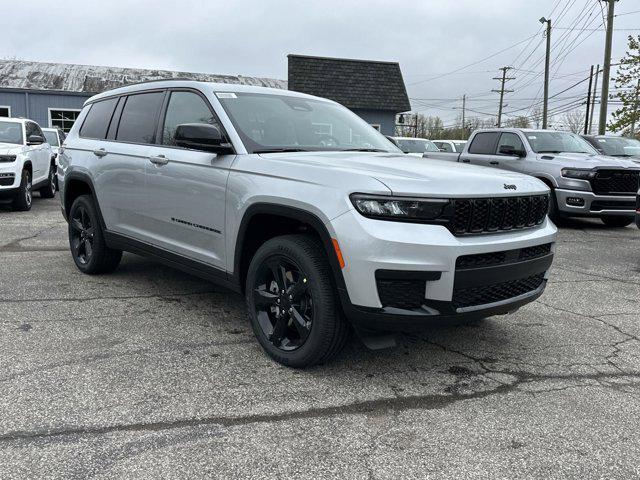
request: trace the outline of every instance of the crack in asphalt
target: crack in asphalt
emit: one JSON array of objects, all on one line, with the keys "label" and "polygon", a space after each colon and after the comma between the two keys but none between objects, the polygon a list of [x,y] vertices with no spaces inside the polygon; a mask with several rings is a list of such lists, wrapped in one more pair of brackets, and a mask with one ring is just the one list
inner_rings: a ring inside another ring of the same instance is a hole
[{"label": "crack in asphalt", "polygon": [[612,277],[591,272],[573,269],[554,264],[551,268],[569,272],[574,273],[581,274],[594,277],[605,280],[615,281],[616,282],[634,285],[640,285],[640,281],[625,280],[620,278]]},{"label": "crack in asphalt", "polygon": [[29,299],[0,299],[0,304],[5,303],[18,303],[51,302],[82,302],[96,300],[122,300],[148,298],[169,298],[179,296],[194,296],[208,294],[224,293],[220,290],[204,290],[206,291],[188,292],[181,292],[169,294],[156,294],[134,295],[117,295],[111,296],[81,297],[70,297],[66,298],[62,297],[37,298]]},{"label": "crack in asphalt", "polygon": [[[74,436],[91,437],[115,433],[142,433],[211,425],[217,425],[228,428],[259,423],[275,423],[287,421],[328,418],[341,415],[362,415],[381,414],[411,410],[431,410],[442,409],[462,401],[482,399],[499,394],[508,394],[518,390],[519,385],[540,381],[554,380],[577,381],[594,380],[604,387],[610,386],[600,382],[607,379],[638,379],[633,385],[640,384],[640,374],[618,373],[572,374],[545,375],[526,372],[505,372],[493,373],[504,373],[513,377],[515,381],[511,383],[503,383],[493,380],[500,384],[495,388],[481,391],[466,393],[455,391],[448,395],[433,394],[384,398],[351,403],[339,406],[320,407],[297,411],[268,414],[255,414],[231,417],[227,416],[213,416],[200,418],[181,419],[166,421],[120,424],[105,426],[74,426],[26,431],[14,431],[0,435],[0,443],[46,440],[58,437]],[[546,390],[536,390],[537,395]]]},{"label": "crack in asphalt", "polygon": [[16,239],[4,245],[0,246],[0,253],[9,252],[25,252],[68,251],[70,247],[50,246],[23,246],[19,244],[24,241],[34,239],[38,237],[45,232],[58,227],[58,225],[54,225],[39,231],[34,234]]}]

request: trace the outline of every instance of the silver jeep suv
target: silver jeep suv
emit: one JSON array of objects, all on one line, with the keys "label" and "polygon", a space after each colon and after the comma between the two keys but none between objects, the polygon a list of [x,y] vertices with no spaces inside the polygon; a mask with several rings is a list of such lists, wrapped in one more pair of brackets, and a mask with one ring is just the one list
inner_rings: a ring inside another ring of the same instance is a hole
[{"label": "silver jeep suv", "polygon": [[62,208],[69,225],[69,239],[74,262],[80,270],[91,275],[115,270],[124,251],[147,255],[245,294],[254,334],[268,355],[283,364],[299,368],[328,360],[340,350],[351,327],[371,346],[377,333],[424,327],[436,319],[471,319],[512,312],[542,294],[555,249],[556,227],[548,220],[549,190],[541,181],[525,175],[406,156],[366,122],[335,102],[289,91],[246,86],[185,81],[164,81],[124,87],[89,98],[59,154]]}]

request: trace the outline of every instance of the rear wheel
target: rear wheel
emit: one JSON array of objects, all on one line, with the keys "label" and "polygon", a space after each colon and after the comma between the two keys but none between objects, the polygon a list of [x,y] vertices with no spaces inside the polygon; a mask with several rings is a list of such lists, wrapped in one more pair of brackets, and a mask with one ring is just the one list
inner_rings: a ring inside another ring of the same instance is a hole
[{"label": "rear wheel", "polygon": [[40,189],[39,191],[42,198],[54,198],[57,189],[56,182],[56,168],[54,162],[50,167],[49,175],[48,180],[46,186]]},{"label": "rear wheel", "polygon": [[79,270],[87,274],[95,274],[111,272],[117,268],[122,256],[122,251],[112,249],[106,246],[103,232],[92,196],[82,195],[75,200],[70,208],[68,230],[71,253],[74,261]]},{"label": "rear wheel", "polygon": [[311,237],[303,235],[288,235],[269,240],[259,248],[251,261],[246,279],[246,299],[253,330],[262,348],[276,361],[289,367],[303,368],[327,361],[340,351],[349,335],[347,325],[340,313],[328,263],[325,252],[321,244]]},{"label": "rear wheel", "polygon": [[21,178],[21,183],[12,204],[13,209],[19,211],[27,211],[31,209],[32,203],[32,184],[31,173],[26,169],[22,171]]},{"label": "rear wheel", "polygon": [[625,227],[629,225],[635,221],[632,217],[624,216],[608,216],[606,217],[602,217],[601,219],[604,224],[610,227],[619,228]]}]

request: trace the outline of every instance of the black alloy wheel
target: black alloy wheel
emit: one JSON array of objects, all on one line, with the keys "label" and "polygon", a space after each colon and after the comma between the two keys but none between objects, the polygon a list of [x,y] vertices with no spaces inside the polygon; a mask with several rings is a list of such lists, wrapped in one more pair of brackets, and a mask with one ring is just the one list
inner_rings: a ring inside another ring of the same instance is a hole
[{"label": "black alloy wheel", "polygon": [[314,311],[314,305],[308,285],[308,280],[304,271],[293,260],[282,255],[274,255],[261,264],[256,274],[254,284],[255,313],[260,328],[270,343],[279,350],[290,351],[300,348],[306,341],[313,327]]},{"label": "black alloy wheel", "polygon": [[85,265],[89,263],[93,254],[93,247],[95,230],[88,212],[84,205],[79,205],[73,212],[70,222],[70,235],[72,252],[81,264]]}]

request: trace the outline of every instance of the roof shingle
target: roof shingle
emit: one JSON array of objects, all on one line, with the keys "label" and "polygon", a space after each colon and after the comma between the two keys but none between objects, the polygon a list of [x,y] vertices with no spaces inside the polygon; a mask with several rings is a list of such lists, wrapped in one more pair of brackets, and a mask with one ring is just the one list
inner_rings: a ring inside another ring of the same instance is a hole
[{"label": "roof shingle", "polygon": [[386,62],[309,56],[289,54],[288,59],[288,88],[292,90],[331,99],[351,109],[365,109],[404,112],[411,108],[399,64],[395,62]]}]

